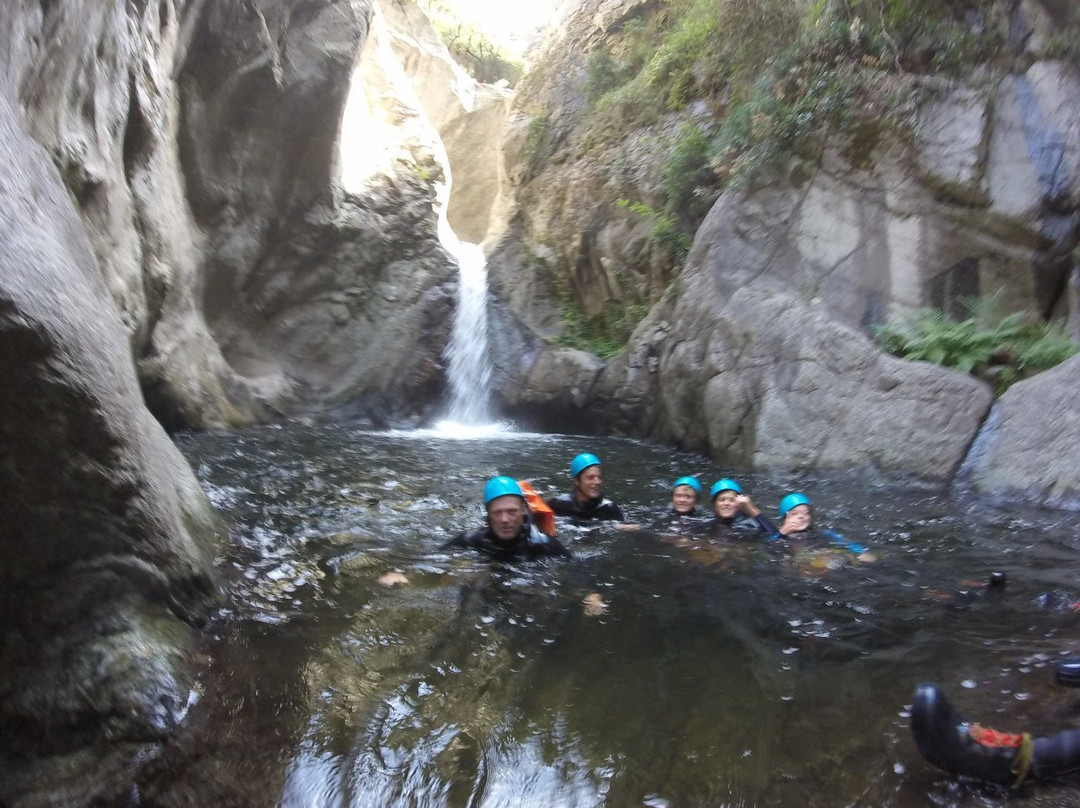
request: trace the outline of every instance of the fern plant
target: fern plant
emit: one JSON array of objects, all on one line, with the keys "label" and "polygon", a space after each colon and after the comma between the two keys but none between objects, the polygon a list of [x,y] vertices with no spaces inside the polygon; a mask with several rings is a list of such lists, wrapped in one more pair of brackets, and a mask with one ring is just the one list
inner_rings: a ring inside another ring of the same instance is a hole
[{"label": "fern plant", "polygon": [[[960,322],[951,321],[940,309],[923,308],[910,315],[892,319],[875,329],[876,339],[885,351],[905,359],[927,361],[974,375],[990,383],[998,396],[1014,383],[1063,362],[1077,352],[1078,346],[1058,327],[1044,321],[1034,320],[1023,313],[1012,313],[990,326],[980,325],[979,319],[973,316]],[[976,301],[968,303],[968,311],[986,310],[987,306]]]}]

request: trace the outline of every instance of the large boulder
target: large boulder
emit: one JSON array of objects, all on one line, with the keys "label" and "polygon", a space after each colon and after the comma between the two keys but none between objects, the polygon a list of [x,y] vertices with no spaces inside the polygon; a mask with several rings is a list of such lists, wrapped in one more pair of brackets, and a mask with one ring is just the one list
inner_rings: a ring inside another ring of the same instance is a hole
[{"label": "large boulder", "polygon": [[[923,363],[908,363],[882,354],[863,333],[831,316],[824,303],[805,300],[759,272],[755,265],[769,262],[776,246],[761,230],[743,230],[745,238],[701,239],[675,292],[638,330],[629,350],[607,365],[588,405],[603,412],[606,422],[624,431],[646,430],[649,435],[691,448],[704,449],[727,462],[753,467],[793,469],[859,469],[892,478],[907,476],[939,484],[946,483],[963,459],[992,401],[990,388],[968,376]],[[703,234],[728,225],[740,230],[747,220],[730,219],[719,205],[703,227]],[[768,209],[782,216],[783,206]]]},{"label": "large boulder", "polygon": [[1075,392],[1080,386],[1080,356],[1076,356],[1056,368],[1014,385],[1001,397],[975,444],[961,474],[961,484],[981,495],[1003,504],[1039,504],[1080,510],[1080,466],[1076,459],[1080,444],[1080,409],[1077,405]]}]

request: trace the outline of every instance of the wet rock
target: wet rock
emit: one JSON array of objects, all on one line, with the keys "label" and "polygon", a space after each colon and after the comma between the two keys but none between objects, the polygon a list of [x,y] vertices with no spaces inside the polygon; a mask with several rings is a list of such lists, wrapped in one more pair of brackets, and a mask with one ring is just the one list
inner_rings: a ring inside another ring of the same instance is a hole
[{"label": "wet rock", "polygon": [[961,482],[983,495],[1005,504],[1020,502],[1080,509],[1080,472],[1075,461],[1076,450],[1080,443],[1080,413],[1074,393],[1080,383],[1080,357],[1074,357],[1065,363],[1030,379],[1015,384],[1002,396],[975,444],[960,477]]}]

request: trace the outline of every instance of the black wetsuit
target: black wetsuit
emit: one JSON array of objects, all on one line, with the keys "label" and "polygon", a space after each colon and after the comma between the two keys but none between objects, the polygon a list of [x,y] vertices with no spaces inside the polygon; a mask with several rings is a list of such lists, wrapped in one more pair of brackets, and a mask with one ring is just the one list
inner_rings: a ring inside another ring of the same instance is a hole
[{"label": "black wetsuit", "polygon": [[624,517],[619,507],[609,499],[600,497],[582,502],[578,500],[571,494],[562,494],[546,501],[556,516],[570,517],[576,521],[603,520],[623,521]]},{"label": "black wetsuit", "polygon": [[540,557],[551,556],[571,558],[571,554],[557,539],[548,536],[526,522],[517,535],[509,541],[498,539],[487,525],[460,534],[444,544],[441,549],[456,548],[474,549],[494,560],[512,560],[516,559],[535,560]]},{"label": "black wetsuit", "polygon": [[698,535],[705,531],[710,523],[703,516],[703,511],[695,506],[692,510],[686,513],[679,513],[672,507],[667,512],[652,528],[657,531],[685,535]]},{"label": "black wetsuit", "polygon": [[725,518],[715,517],[711,523],[715,532],[725,532],[736,531],[740,532],[751,531],[758,531],[770,538],[779,531],[763,513],[753,517],[740,513],[732,517]]},{"label": "black wetsuit", "polygon": [[773,530],[767,535],[770,542],[784,540],[796,546],[807,548],[832,548],[845,550],[857,555],[869,552],[867,547],[859,543],[850,541],[841,535],[831,530],[820,530],[813,526],[806,530],[792,533],[785,536],[766,519],[765,521]]}]

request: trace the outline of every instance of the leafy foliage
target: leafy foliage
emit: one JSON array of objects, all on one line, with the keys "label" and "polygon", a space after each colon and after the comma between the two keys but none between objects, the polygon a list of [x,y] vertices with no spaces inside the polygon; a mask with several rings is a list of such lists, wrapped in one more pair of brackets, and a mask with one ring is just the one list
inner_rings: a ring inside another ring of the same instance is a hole
[{"label": "leafy foliage", "polygon": [[534,117],[529,121],[522,155],[527,165],[531,168],[535,168],[544,143],[550,128],[550,120],[547,115],[539,115]]},{"label": "leafy foliage", "polygon": [[726,186],[743,184],[763,170],[795,155],[831,126],[850,122],[855,115],[878,126],[903,127],[914,84],[902,81],[908,74],[926,72],[961,72],[1001,58],[1005,24],[998,18],[993,0],[813,0],[799,4],[790,0],[667,0],[656,14],[638,22],[620,45],[590,54],[587,90],[592,106],[587,145],[619,139],[627,127],[648,125],[697,101],[704,104],[721,126],[696,138],[684,131],[672,139],[664,180],[665,212],[695,219]]},{"label": "leafy foliage", "polygon": [[471,23],[451,23],[433,21],[434,26],[440,37],[456,61],[476,80],[487,83],[494,83],[505,79],[510,86],[514,86],[520,79],[524,72],[524,65],[520,62],[512,59],[481,30]]},{"label": "leafy foliage", "polygon": [[609,299],[598,314],[588,318],[574,302],[564,301],[561,311],[564,329],[558,338],[556,344],[589,352],[601,358],[610,358],[624,349],[635,327],[648,313],[649,305],[640,303],[625,303]]},{"label": "leafy foliage", "polygon": [[653,239],[670,250],[680,261],[686,257],[692,244],[692,236],[680,229],[673,216],[656,210],[644,202],[633,202],[624,198],[616,201],[616,205],[633,213],[651,220],[653,224],[650,234]]},{"label": "leafy foliage", "polygon": [[1076,353],[1078,348],[1061,329],[1042,321],[1033,320],[1023,313],[1013,313],[1001,319],[991,326],[981,326],[974,316],[960,322],[952,321],[938,309],[924,308],[906,317],[892,319],[876,330],[876,336],[883,349],[904,359],[928,361],[975,375],[993,385],[998,396],[1012,384],[1061,363]]},{"label": "leafy foliage", "polygon": [[475,23],[460,19],[451,6],[441,0],[410,0],[425,12],[436,32],[455,60],[477,81],[493,84],[504,79],[512,87],[519,81],[524,72],[524,65],[504,48],[497,44],[488,33]]}]

